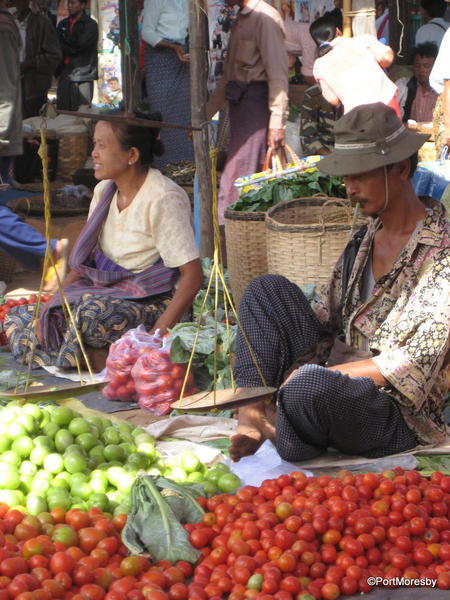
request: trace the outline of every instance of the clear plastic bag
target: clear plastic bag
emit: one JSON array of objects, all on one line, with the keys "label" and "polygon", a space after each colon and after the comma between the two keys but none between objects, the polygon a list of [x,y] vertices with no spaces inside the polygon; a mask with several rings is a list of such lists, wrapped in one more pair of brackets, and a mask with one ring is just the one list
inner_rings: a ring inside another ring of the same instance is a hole
[{"label": "clear plastic bag", "polygon": [[[131,372],[133,378],[140,407],[157,415],[167,414],[171,409],[170,404],[179,398],[186,372],[186,365],[172,362],[170,358],[170,344],[164,338],[159,346],[147,350],[139,357]],[[198,391],[194,384],[193,376],[190,372],[187,382],[185,394],[189,395]]]},{"label": "clear plastic bag", "polygon": [[161,347],[161,338],[156,335],[148,333],[142,324],[136,328],[130,330],[123,335],[115,342],[110,347],[106,363],[106,373],[105,378],[108,382],[103,391],[103,395],[110,400],[133,401],[137,401],[138,397],[136,391],[135,385],[131,373],[132,369],[136,362],[145,351]]}]

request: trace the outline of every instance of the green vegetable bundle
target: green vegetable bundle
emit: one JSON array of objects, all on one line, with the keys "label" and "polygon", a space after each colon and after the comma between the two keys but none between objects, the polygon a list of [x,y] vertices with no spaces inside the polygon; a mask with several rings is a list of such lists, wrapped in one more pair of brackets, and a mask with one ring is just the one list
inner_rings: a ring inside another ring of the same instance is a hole
[{"label": "green vegetable bundle", "polygon": [[136,479],[131,490],[131,510],[126,524],[122,532],[122,540],[132,554],[150,554],[154,561],[167,560],[174,563],[182,559],[194,564],[198,559],[201,553],[190,544],[188,534],[181,523],[195,523],[201,520],[204,512],[196,500],[200,493],[195,486],[180,485],[161,477],[155,479],[145,475]]},{"label": "green vegetable bundle", "polygon": [[283,201],[287,201],[296,198],[310,197],[319,194],[323,194],[327,196],[345,198],[346,196],[345,188],[341,177],[336,177],[325,175],[316,169],[310,171],[279,178],[261,185],[261,187],[256,188],[242,194],[237,202],[231,205],[229,210],[248,212],[265,212],[273,206]]}]

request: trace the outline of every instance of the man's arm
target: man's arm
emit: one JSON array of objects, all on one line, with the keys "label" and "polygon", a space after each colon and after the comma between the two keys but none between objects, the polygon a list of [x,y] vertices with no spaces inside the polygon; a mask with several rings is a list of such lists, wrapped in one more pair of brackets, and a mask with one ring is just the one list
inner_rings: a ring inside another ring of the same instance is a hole
[{"label": "man's arm", "polygon": [[288,60],[283,29],[276,20],[267,15],[262,14],[256,33],[256,41],[266,73],[269,92],[269,107],[271,114],[269,124],[268,145],[274,149],[284,144],[285,130],[288,108]]}]

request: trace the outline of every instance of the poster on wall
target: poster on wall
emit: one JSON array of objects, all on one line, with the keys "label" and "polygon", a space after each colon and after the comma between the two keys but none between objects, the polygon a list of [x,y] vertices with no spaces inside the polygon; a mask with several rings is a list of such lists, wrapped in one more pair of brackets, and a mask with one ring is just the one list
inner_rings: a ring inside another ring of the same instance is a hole
[{"label": "poster on wall", "polygon": [[223,70],[224,62],[227,52],[231,27],[236,15],[236,11],[234,7],[229,7],[224,0],[208,0],[208,10],[209,40],[210,44],[209,57],[208,90],[210,93],[214,88],[217,81],[223,74]]},{"label": "poster on wall", "polygon": [[312,22],[321,16],[326,12],[334,9],[334,4],[333,0],[295,0],[295,21],[308,23]]},{"label": "poster on wall", "polygon": [[99,0],[98,4],[99,34],[99,68],[98,91],[98,102],[102,104],[107,104],[113,106],[117,106],[123,98],[122,85],[120,38],[119,3],[118,0]]}]

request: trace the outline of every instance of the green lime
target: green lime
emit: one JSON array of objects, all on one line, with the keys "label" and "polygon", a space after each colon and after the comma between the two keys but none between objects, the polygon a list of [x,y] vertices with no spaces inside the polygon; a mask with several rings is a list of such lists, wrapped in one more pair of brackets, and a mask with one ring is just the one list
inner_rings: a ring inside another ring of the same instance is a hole
[{"label": "green lime", "polygon": [[10,448],[12,440],[6,432],[2,433],[4,432],[0,433],[0,453],[4,452],[5,451]]},{"label": "green lime", "polygon": [[87,433],[83,433],[77,436],[75,441],[79,445],[86,451],[88,451],[97,445],[97,439],[92,433],[88,432]]},{"label": "green lime", "polygon": [[63,457],[59,454],[55,453],[52,453],[45,457],[44,464],[44,468],[52,473],[56,474],[62,472],[64,468],[64,461]]},{"label": "green lime", "polygon": [[93,507],[98,508],[104,512],[109,511],[110,507],[110,502],[106,494],[102,493],[93,493],[88,500],[89,507]]},{"label": "green lime", "polygon": [[213,469],[209,470],[206,476],[208,480],[215,484],[217,484],[217,483],[220,478],[220,477],[225,474],[220,470],[216,469]]},{"label": "green lime", "polygon": [[187,475],[187,482],[194,483],[202,483],[204,479],[202,473],[201,473],[197,471],[193,471]]},{"label": "green lime", "polygon": [[201,462],[194,452],[190,451],[183,451],[179,457],[180,465],[188,474],[195,471],[199,471],[201,467]]},{"label": "green lime", "polygon": [[21,456],[14,450],[8,450],[3,453],[0,457],[1,464],[2,463],[7,463],[12,465],[19,466],[21,462]]},{"label": "green lime", "polygon": [[34,445],[40,447],[46,448],[51,452],[55,450],[55,446],[53,440],[49,437],[45,435],[41,435],[34,438]]},{"label": "green lime", "polygon": [[135,437],[141,434],[145,434],[146,433],[145,430],[139,427],[133,428],[131,433],[133,438],[137,438]]},{"label": "green lime", "polygon": [[63,509],[67,509],[71,506],[72,500],[70,494],[62,490],[60,491],[65,493],[62,493],[57,496],[53,496],[47,497],[47,501],[48,507],[51,510],[58,507],[62,507]]},{"label": "green lime", "polygon": [[38,405],[30,403],[27,403],[22,406],[22,412],[26,414],[31,415],[38,423],[42,417],[42,411],[40,407]]},{"label": "green lime", "polygon": [[65,481],[67,485],[67,489],[69,489],[71,485],[72,477],[74,477],[67,472],[65,471],[62,472],[57,474],[54,478],[55,482],[60,480]]},{"label": "green lime", "polygon": [[27,432],[27,433],[31,434],[35,433],[38,429],[39,427],[38,423],[34,418],[34,417],[28,414],[21,414],[18,418],[16,422],[22,424],[25,428]]},{"label": "green lime", "polygon": [[220,471],[223,473],[227,473],[231,471],[230,470],[228,466],[225,463],[221,462],[216,462],[211,468],[211,470],[215,470]]},{"label": "green lime", "polygon": [[107,492],[108,486],[108,482],[104,482],[104,481],[98,478],[91,478],[89,482],[89,484],[92,489],[94,493],[98,493],[102,494]]},{"label": "green lime", "polygon": [[20,485],[19,489],[25,494],[27,494],[31,491],[33,483],[33,477],[30,475],[19,474],[20,480]]},{"label": "green lime", "polygon": [[105,460],[104,453],[104,447],[99,445],[97,445],[90,449],[88,453],[89,458],[93,460],[95,463],[97,465],[101,463]]},{"label": "green lime", "polygon": [[70,423],[68,429],[75,437],[81,434],[85,433],[89,433],[90,430],[88,422],[84,418],[76,417]]},{"label": "green lime", "polygon": [[130,473],[124,472],[117,483],[116,486],[119,492],[123,494],[128,494],[130,491],[135,479],[134,475]]},{"label": "green lime", "polygon": [[27,512],[34,516],[36,516],[48,510],[48,506],[45,498],[35,493],[28,493],[26,500],[26,506]]},{"label": "green lime", "polygon": [[39,446],[35,446],[31,452],[30,455],[30,461],[33,463],[37,465],[43,465],[45,458],[50,454],[50,450],[48,448]]},{"label": "green lime", "polygon": [[127,464],[134,467],[138,470],[147,468],[150,462],[148,456],[140,452],[136,452],[128,455]]},{"label": "green lime", "polygon": [[25,427],[25,426],[18,422],[13,422],[8,425],[8,434],[10,438],[15,439],[24,436],[26,436],[28,432],[27,431]]},{"label": "green lime", "polygon": [[61,426],[65,426],[69,424],[74,418],[76,413],[70,409],[62,406],[58,406],[53,408],[53,409],[50,413],[51,421]]},{"label": "green lime", "polygon": [[90,425],[92,425],[94,426],[101,432],[103,429],[102,419],[98,417],[92,416],[90,416],[86,418],[86,422]]},{"label": "green lime", "polygon": [[34,476],[38,470],[36,465],[30,461],[26,460],[21,463],[19,470],[19,472],[25,475],[29,475]]},{"label": "green lime", "polygon": [[175,467],[177,466],[174,467],[169,469],[165,471],[165,476],[170,479],[181,483],[185,481],[187,477],[186,472],[180,467]]},{"label": "green lime", "polygon": [[119,504],[114,508],[113,515],[115,517],[118,515],[124,514],[128,514],[129,510],[129,507],[121,504]]},{"label": "green lime", "polygon": [[55,446],[58,452],[64,452],[68,447],[74,443],[74,438],[72,434],[66,429],[60,429],[56,434],[54,439],[55,441]]},{"label": "green lime", "polygon": [[137,443],[137,448],[138,452],[145,454],[149,459],[153,460],[156,456],[156,448],[154,444],[150,442],[139,442],[141,443]]},{"label": "green lime", "polygon": [[44,434],[45,435],[54,440],[56,435],[60,430],[60,429],[59,425],[54,422],[50,422],[45,425],[41,429]]},{"label": "green lime", "polygon": [[31,489],[33,493],[34,493],[41,496],[46,496],[48,492],[50,489],[50,485],[51,485],[49,481],[44,479],[34,479],[32,483]]},{"label": "green lime", "polygon": [[122,442],[118,445],[125,451],[126,456],[130,456],[137,451],[135,444],[130,442]]},{"label": "green lime", "polygon": [[16,419],[18,415],[17,414],[15,407],[9,406],[10,407],[3,408],[1,411],[1,421],[4,423],[9,424],[13,423]]},{"label": "green lime", "polygon": [[83,449],[82,447],[77,444],[73,444],[69,445],[66,449],[64,454],[76,454],[87,457],[87,455]]},{"label": "green lime", "polygon": [[59,478],[59,479],[55,477],[55,478],[52,482],[52,488],[56,489],[57,488],[61,488],[66,490],[70,490],[70,485],[65,479],[61,478]]},{"label": "green lime", "polygon": [[236,475],[230,472],[228,473],[223,473],[217,482],[217,486],[220,491],[226,493],[231,493],[238,489],[241,485],[240,478]]},{"label": "green lime", "polygon": [[44,468],[43,468],[39,470],[38,470],[35,475],[35,479],[44,479],[48,481],[52,481],[54,476],[50,471]]},{"label": "green lime", "polygon": [[105,428],[102,434],[102,438],[106,446],[107,445],[118,445],[121,441],[121,437],[119,432],[116,428],[112,427],[109,427]]},{"label": "green lime", "polygon": [[136,446],[139,446],[139,444],[144,443],[149,443],[153,445],[154,447],[155,443],[155,439],[150,435],[144,431],[143,432],[138,434],[134,437],[133,435]]},{"label": "green lime", "polygon": [[8,489],[0,489],[0,501],[6,504],[11,507],[17,505],[23,505],[25,502],[25,495],[20,490],[14,489],[16,490]]},{"label": "green lime", "polygon": [[12,446],[12,450],[16,452],[20,457],[25,458],[29,456],[31,452],[34,447],[34,442],[30,437],[26,436],[22,436],[14,440]]},{"label": "green lime", "polygon": [[88,475],[84,472],[76,472],[71,475],[69,475],[69,479],[70,487],[75,489],[78,485],[79,486],[88,481]]},{"label": "green lime", "polygon": [[88,500],[93,494],[93,490],[90,484],[86,482],[79,485],[76,489],[72,489],[72,493],[74,492],[83,500]]},{"label": "green lime", "polygon": [[64,466],[66,470],[70,473],[85,472],[87,467],[87,463],[86,459],[82,456],[75,453],[64,455]]},{"label": "green lime", "polygon": [[208,480],[204,480],[202,483],[204,490],[206,495],[210,496],[218,493],[218,489],[217,487],[212,481]]},{"label": "green lime", "polygon": [[105,460],[110,461],[114,461],[123,462],[126,457],[124,450],[119,446],[115,444],[109,444],[104,447],[104,456]]}]

